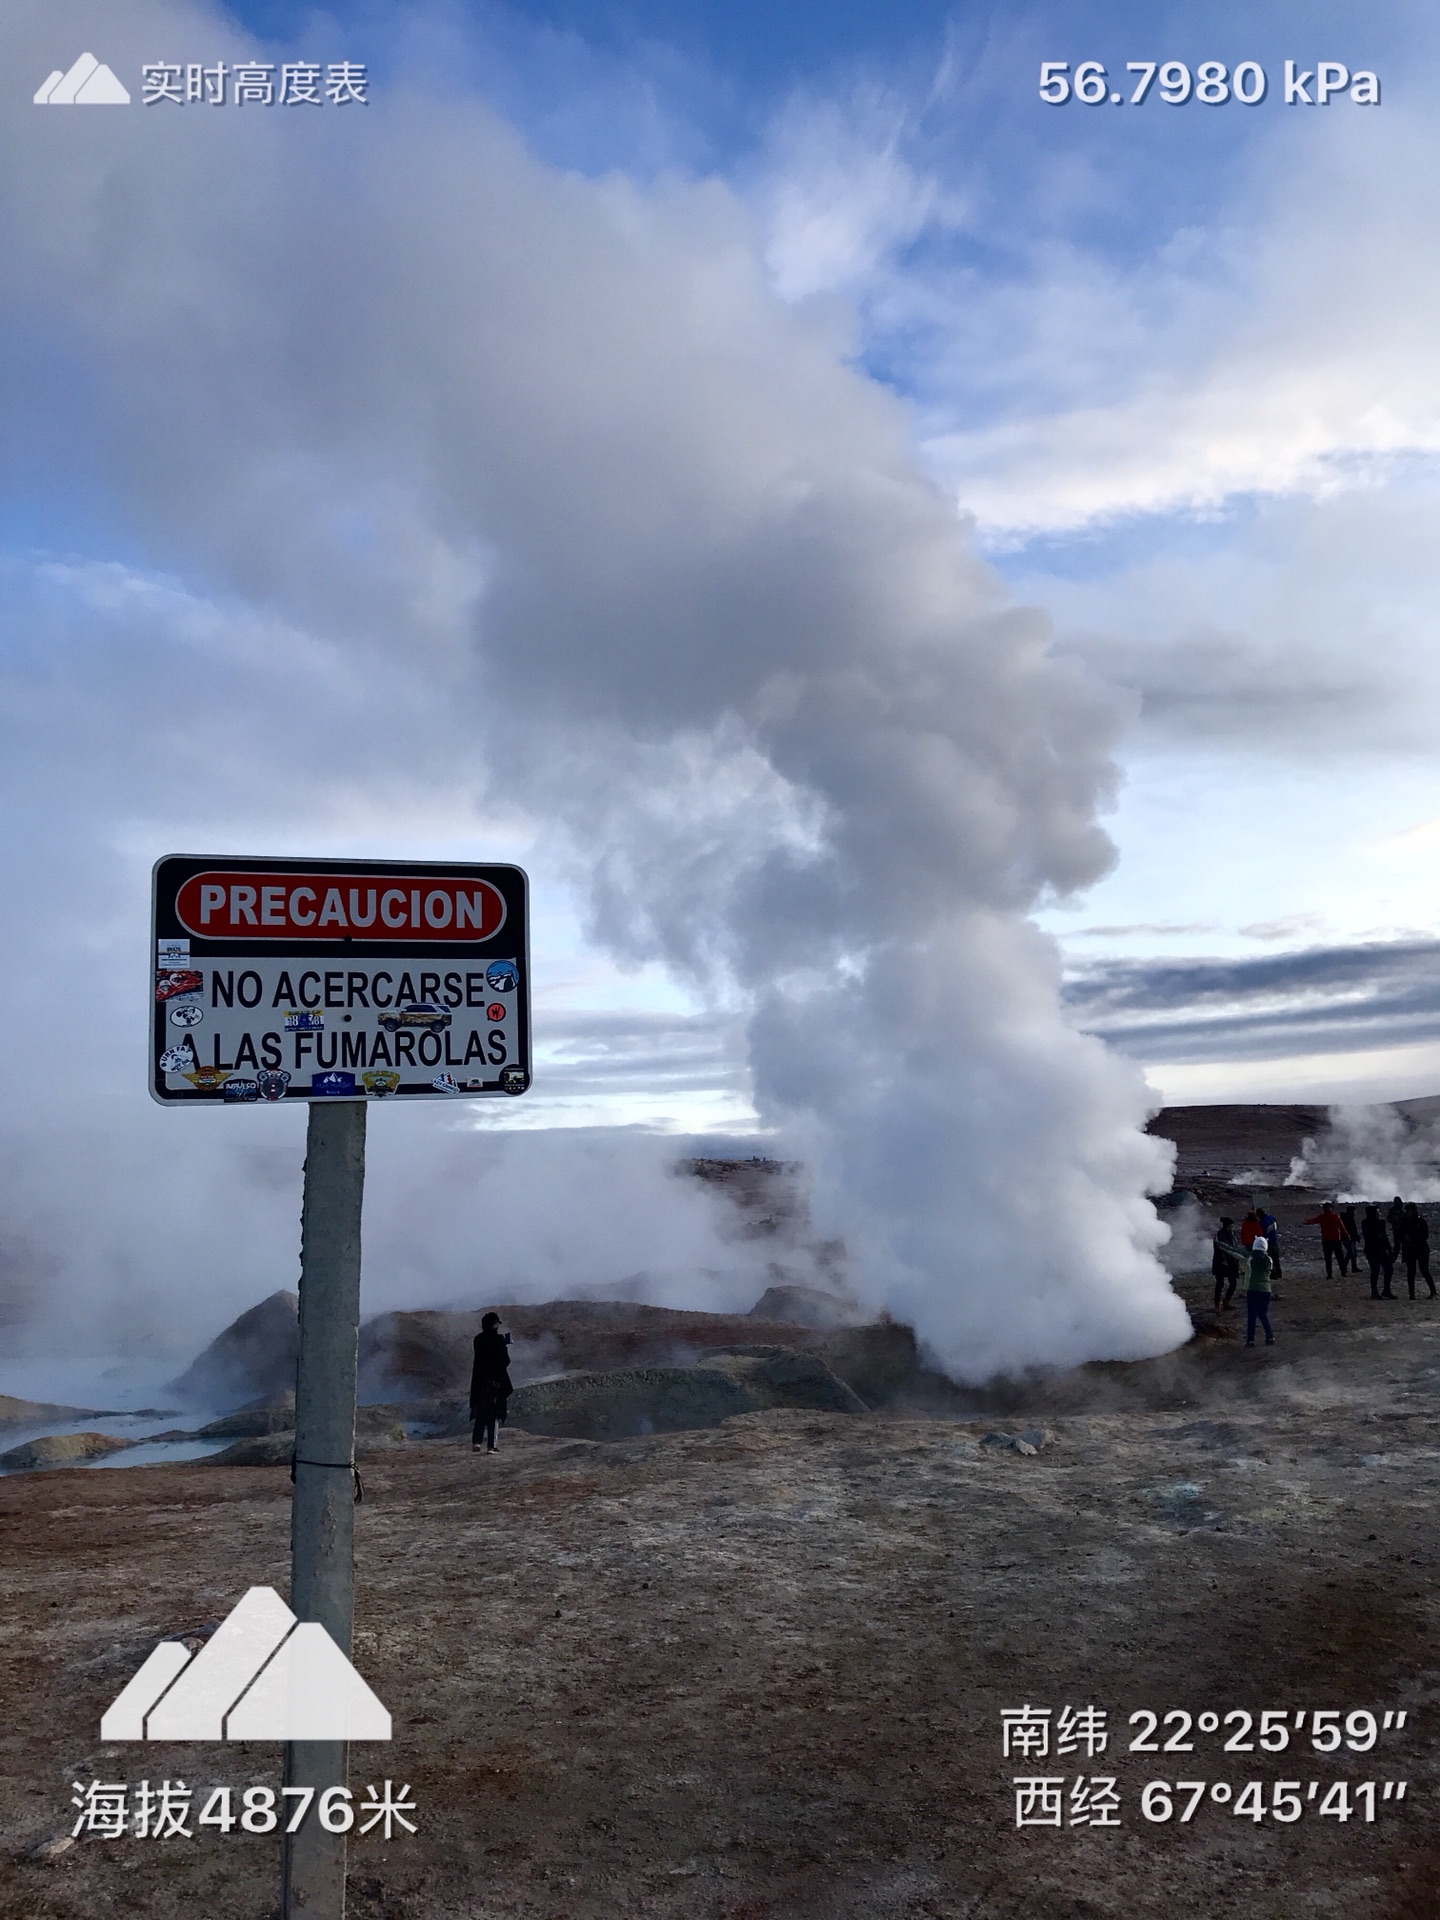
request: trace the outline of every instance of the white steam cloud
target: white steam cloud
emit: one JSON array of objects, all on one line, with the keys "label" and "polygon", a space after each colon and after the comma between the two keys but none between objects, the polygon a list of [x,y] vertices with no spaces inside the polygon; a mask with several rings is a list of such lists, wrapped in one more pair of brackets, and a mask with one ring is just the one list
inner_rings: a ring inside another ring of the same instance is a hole
[{"label": "white steam cloud", "polygon": [[[748,214],[720,183],[598,184],[540,166],[484,106],[396,87],[361,114],[158,110],[50,116],[6,106],[0,125],[0,330],[12,376],[0,396],[2,436],[84,561],[16,553],[1,584],[20,635],[6,671],[13,837],[5,880],[24,913],[5,939],[10,1060],[41,1092],[27,1122],[34,1183],[17,1229],[93,1295],[127,1243],[138,1294],[200,1284],[250,1297],[293,1275],[294,1182],[241,1181],[236,1132],[149,1113],[140,1086],[136,1001],[144,868],[170,846],[333,849],[423,842],[483,857],[501,820],[586,882],[596,937],[624,959],[655,960],[747,1018],[755,1105],[811,1167],[820,1230],[844,1235],[857,1295],[908,1320],[956,1376],[1165,1351],[1189,1332],[1155,1252],[1167,1236],[1144,1194],[1169,1184],[1168,1147],[1140,1132],[1148,1098],[1137,1072],[1061,1019],[1057,954],[1025,916],[1104,872],[1115,704],[1050,650],[1044,619],[1013,607],[914,458],[904,409],[848,365],[834,318],[774,298]],[[738,1304],[741,1276],[692,1203],[661,1204],[642,1169],[625,1204],[599,1209],[593,1180],[528,1138],[507,1143],[508,1186],[546,1215],[553,1245],[530,1285],[587,1284],[668,1259],[695,1304]],[[456,1295],[487,1229],[455,1156],[494,1150],[417,1116],[392,1187],[375,1189],[370,1248],[398,1299]],[[206,10],[133,3],[73,10],[111,66],[251,52]],[[8,70],[53,66],[54,12],[29,0],[6,18]]]},{"label": "white steam cloud", "polygon": [[1408,1113],[1393,1105],[1339,1106],[1329,1108],[1327,1133],[1304,1141],[1302,1154],[1294,1159],[1286,1184],[1325,1188],[1343,1201],[1387,1201],[1396,1195],[1420,1203],[1440,1201],[1440,1116],[1424,1111],[1435,1103],[1426,1100],[1420,1113]]}]

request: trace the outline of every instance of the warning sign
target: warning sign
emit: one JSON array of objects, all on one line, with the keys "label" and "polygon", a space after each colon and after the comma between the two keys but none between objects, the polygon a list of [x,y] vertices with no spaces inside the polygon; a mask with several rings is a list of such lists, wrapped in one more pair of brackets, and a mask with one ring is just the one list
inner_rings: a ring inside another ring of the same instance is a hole
[{"label": "warning sign", "polygon": [[168,855],[154,868],[151,1088],[161,1103],[245,1104],[314,1099],[460,1099],[525,1092],[530,1083],[527,879],[519,867],[239,859]]}]

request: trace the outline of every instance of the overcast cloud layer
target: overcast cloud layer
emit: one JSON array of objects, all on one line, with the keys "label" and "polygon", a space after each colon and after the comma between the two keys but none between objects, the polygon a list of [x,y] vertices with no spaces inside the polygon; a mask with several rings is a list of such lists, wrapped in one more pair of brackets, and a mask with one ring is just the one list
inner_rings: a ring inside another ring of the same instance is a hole
[{"label": "overcast cloud layer", "polygon": [[1066,986],[1066,1001],[1081,1024],[1130,1056],[1149,1061],[1273,1059],[1301,1053],[1358,1051],[1440,1041],[1440,942],[1414,940],[1343,949],[1323,948],[1248,959],[1108,960],[1076,967]]},{"label": "overcast cloud layer", "polygon": [[[746,1025],[754,1103],[812,1165],[821,1229],[845,1235],[860,1295],[909,1319],[956,1374],[1165,1350],[1189,1329],[1153,1253],[1164,1236],[1144,1193],[1167,1184],[1165,1149],[1139,1132],[1148,1099],[1137,1071],[1062,1017],[1058,953],[1025,916],[1103,873],[1113,854],[1097,820],[1125,707],[1052,651],[1046,619],[1013,605],[913,456],[905,411],[847,364],[835,314],[776,300],[753,216],[722,184],[590,182],[544,166],[480,103],[426,98],[400,83],[361,114],[15,113],[0,126],[5,438],[13,496],[44,510],[48,553],[14,543],[7,685],[12,815],[34,823],[9,845],[11,1005],[48,1009],[11,1025],[12,1070],[39,1085],[15,1234],[76,1293],[163,1298],[197,1273],[224,1291],[282,1271],[295,1208],[280,1156],[253,1162],[242,1208],[231,1205],[240,1127],[294,1133],[294,1116],[159,1116],[140,1095],[137,1011],[144,868],[170,846],[500,852],[528,838],[532,864],[565,861],[589,892],[594,937],[626,961],[659,964]],[[654,1156],[601,1178],[627,1202],[596,1211],[592,1160],[475,1160],[492,1204],[478,1207],[444,1117],[382,1115],[371,1262],[386,1304],[424,1275],[437,1293],[589,1283],[659,1259],[653,1223],[699,1209],[666,1189]],[[214,16],[135,4],[103,12],[107,57],[212,59],[243,51]],[[748,1281],[708,1222],[660,1235],[696,1304],[734,1297]],[[49,71],[51,10],[12,12],[10,63]],[[547,1227],[529,1282],[512,1256],[523,1200]]]}]

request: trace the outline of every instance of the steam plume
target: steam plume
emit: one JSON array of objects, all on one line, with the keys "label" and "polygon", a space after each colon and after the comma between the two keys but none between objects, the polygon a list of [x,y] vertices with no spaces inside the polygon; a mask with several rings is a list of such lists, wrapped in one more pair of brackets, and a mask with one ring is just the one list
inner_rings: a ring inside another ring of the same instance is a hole
[{"label": "steam plume", "polygon": [[[904,409],[849,365],[833,312],[785,309],[770,294],[750,217],[720,183],[595,184],[545,168],[480,104],[426,101],[400,87],[363,115],[133,113],[119,136],[71,115],[42,139],[5,108],[0,228],[7,265],[2,323],[26,373],[6,397],[5,440],[50,447],[96,488],[109,546],[144,555],[99,593],[94,568],[45,575],[61,666],[24,678],[23,770],[36,784],[90,732],[104,764],[58,794],[44,837],[114,905],[165,843],[263,841],[270,829],[343,841],[391,804],[447,817],[472,852],[488,808],[537,822],[542,860],[567,859],[589,888],[596,937],[627,958],[655,958],[746,1014],[756,1105],[812,1166],[821,1229],[845,1235],[860,1296],[911,1320],[956,1376],[1166,1350],[1189,1330],[1154,1253],[1165,1235],[1144,1195],[1169,1180],[1165,1147],[1139,1133],[1147,1097],[1138,1073],[1061,1019],[1056,953],[1025,918],[1036,904],[1094,880],[1112,856],[1095,818],[1114,781],[1108,753],[1122,716],[1099,689],[1050,654],[1044,620],[1012,606],[913,457]],[[107,59],[244,53],[209,14],[136,2],[105,9]],[[116,1128],[144,1098],[118,1024],[137,1018],[116,992],[90,1040]],[[86,978],[51,862],[17,856],[17,881]],[[44,76],[53,17],[31,0],[13,32]],[[219,1176],[235,1146],[208,1127],[175,1151]],[[408,1236],[440,1240],[458,1218],[415,1191]],[[59,1038],[55,1125],[63,1125],[72,1040]],[[127,821],[125,874],[104,871],[118,815]],[[267,1246],[282,1213],[251,1191]],[[39,632],[35,562],[22,584]]]},{"label": "steam plume", "polygon": [[1408,1113],[1391,1104],[1336,1107],[1329,1109],[1329,1128],[1325,1134],[1304,1141],[1302,1154],[1294,1160],[1287,1184],[1324,1187],[1343,1200],[1387,1200],[1395,1194],[1420,1203],[1440,1200],[1440,1120],[1432,1113]]}]

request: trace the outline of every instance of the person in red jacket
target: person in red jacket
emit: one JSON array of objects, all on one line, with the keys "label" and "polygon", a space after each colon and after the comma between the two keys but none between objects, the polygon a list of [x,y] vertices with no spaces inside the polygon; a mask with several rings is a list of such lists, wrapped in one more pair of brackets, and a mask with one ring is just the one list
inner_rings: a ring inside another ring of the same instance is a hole
[{"label": "person in red jacket", "polygon": [[1261,1230],[1258,1211],[1252,1206],[1243,1219],[1239,1229],[1239,1237],[1241,1245],[1248,1253]]},{"label": "person in red jacket", "polygon": [[1348,1271],[1348,1242],[1343,1221],[1333,1203],[1326,1201],[1316,1215],[1307,1217],[1305,1224],[1319,1224],[1327,1278],[1333,1277],[1334,1264],[1338,1260],[1340,1273],[1343,1278]]}]

